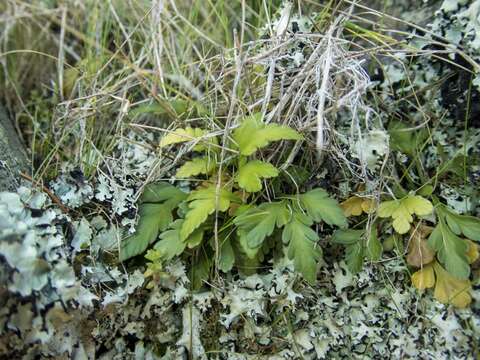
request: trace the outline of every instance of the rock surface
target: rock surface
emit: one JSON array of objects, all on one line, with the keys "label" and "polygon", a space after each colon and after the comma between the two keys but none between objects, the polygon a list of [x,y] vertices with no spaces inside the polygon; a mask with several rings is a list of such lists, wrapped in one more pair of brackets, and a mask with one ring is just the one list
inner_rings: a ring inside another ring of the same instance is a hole
[{"label": "rock surface", "polygon": [[28,161],[24,146],[21,142],[9,118],[3,108],[0,105],[0,191],[11,190],[15,190],[22,182],[19,172],[28,170]]}]

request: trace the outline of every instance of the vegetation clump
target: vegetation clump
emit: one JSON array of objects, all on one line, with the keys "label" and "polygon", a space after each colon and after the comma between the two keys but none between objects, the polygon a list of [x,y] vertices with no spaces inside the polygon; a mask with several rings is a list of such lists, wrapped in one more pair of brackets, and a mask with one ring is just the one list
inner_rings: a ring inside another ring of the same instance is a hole
[{"label": "vegetation clump", "polygon": [[13,169],[8,155],[0,165],[15,180],[0,192],[1,357],[100,359],[239,359],[390,358],[478,358],[479,310],[480,174],[480,80],[479,0],[366,1],[85,1],[7,0],[0,4],[0,82],[0,106],[13,121],[9,126],[28,150],[21,169]]}]

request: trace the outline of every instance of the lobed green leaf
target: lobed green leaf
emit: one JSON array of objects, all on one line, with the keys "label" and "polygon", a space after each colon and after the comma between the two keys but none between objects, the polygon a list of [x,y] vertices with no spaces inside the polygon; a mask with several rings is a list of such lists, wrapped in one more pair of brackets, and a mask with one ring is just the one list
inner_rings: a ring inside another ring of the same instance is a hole
[{"label": "lobed green leaf", "polygon": [[248,192],[259,192],[262,188],[262,179],[267,178],[272,178],[278,176],[279,173],[277,168],[271,164],[258,160],[253,160],[240,167],[238,173],[236,177],[237,182],[240,187]]},{"label": "lobed green leaf", "polygon": [[312,284],[316,281],[317,269],[317,264],[322,255],[321,248],[316,244],[319,239],[318,234],[310,228],[311,224],[304,222],[305,217],[298,213],[294,213],[292,219],[284,227],[282,235],[282,239],[285,244],[288,244],[287,251],[287,257],[294,261],[294,266],[296,271],[300,272],[307,281]]},{"label": "lobed green leaf", "polygon": [[470,274],[470,268],[467,257],[468,243],[454,234],[446,224],[441,216],[439,218],[439,222],[429,237],[428,244],[431,248],[437,251],[437,257],[441,264],[444,265],[447,271],[454,276],[460,279],[467,279]]},{"label": "lobed green leaf", "polygon": [[276,124],[263,124],[260,112],[253,115],[246,117],[238,128],[233,133],[233,138],[239,149],[241,155],[249,156],[256,152],[259,149],[268,146],[272,141],[287,140],[299,140],[303,138],[301,134],[289,127]]},{"label": "lobed green leaf", "polygon": [[215,169],[216,165],[213,160],[208,157],[201,157],[195,158],[193,160],[185,162],[177,171],[175,175],[176,178],[188,178],[194,176],[202,174],[208,174],[212,173]]},{"label": "lobed green leaf", "polygon": [[149,245],[157,239],[159,232],[167,228],[173,220],[171,209],[163,204],[156,204],[146,203],[139,206],[139,219],[135,233],[122,240],[119,255],[120,261],[124,261],[134,256],[141,254],[147,249]]},{"label": "lobed green leaf", "polygon": [[319,222],[323,221],[330,225],[336,225],[344,229],[347,225],[347,220],[342,209],[339,205],[337,201],[329,197],[327,192],[322,189],[318,188],[310,191],[304,194],[299,195],[300,205],[304,208],[307,213],[315,222]]},{"label": "lobed green leaf", "polygon": [[252,207],[246,211],[243,212],[234,219],[234,223],[238,228],[238,233],[241,239],[240,243],[248,247],[248,249],[245,249],[250,258],[254,256],[254,252],[249,250],[259,248],[263,243],[266,237],[271,235],[276,227],[281,227],[287,223],[290,217],[290,213],[287,207],[287,203],[284,201],[279,202],[264,203],[256,207]]},{"label": "lobed green leaf", "polygon": [[180,231],[181,239],[184,240],[196,229],[217,209],[222,212],[225,212],[229,207],[232,200],[236,200],[236,197],[229,191],[223,188],[219,189],[218,199],[217,200],[216,187],[217,186],[213,185],[206,188],[194,191],[187,197],[189,211],[188,209]]},{"label": "lobed green leaf", "polygon": [[157,182],[146,185],[140,198],[140,203],[157,203],[164,202],[168,206],[172,208],[175,207],[179,203],[187,198],[187,194],[180,190],[176,187],[166,182]]},{"label": "lobed green leaf", "polygon": [[472,216],[462,215],[457,214],[450,210],[445,208],[445,215],[446,221],[451,230],[457,235],[463,235],[471,240],[480,241],[480,219]]}]

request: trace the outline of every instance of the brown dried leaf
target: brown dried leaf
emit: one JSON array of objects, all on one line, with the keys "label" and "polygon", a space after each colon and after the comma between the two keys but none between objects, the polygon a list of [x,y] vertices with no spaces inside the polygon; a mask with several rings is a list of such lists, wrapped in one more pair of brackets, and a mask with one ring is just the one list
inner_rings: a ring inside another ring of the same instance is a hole
[{"label": "brown dried leaf", "polygon": [[431,227],[421,225],[414,229],[411,238],[408,249],[407,259],[407,263],[412,266],[417,267],[422,267],[430,263],[434,260],[435,255],[435,251],[431,249],[427,242],[426,237],[431,233],[432,229]]}]

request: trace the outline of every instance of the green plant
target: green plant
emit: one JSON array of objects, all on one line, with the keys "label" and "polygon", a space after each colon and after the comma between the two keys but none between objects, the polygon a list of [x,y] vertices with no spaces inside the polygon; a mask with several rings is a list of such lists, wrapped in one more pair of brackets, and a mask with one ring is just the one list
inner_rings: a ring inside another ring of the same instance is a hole
[{"label": "green plant", "polygon": [[347,230],[337,230],[332,237],[332,242],[338,244],[345,246],[345,261],[349,269],[353,273],[357,273],[362,269],[364,260],[365,258],[370,261],[378,261],[382,255],[383,249],[381,244],[377,236],[377,229],[372,227],[370,234],[367,234],[366,230],[355,230],[351,229]]},{"label": "green plant", "polygon": [[[434,297],[442,303],[450,303],[458,307],[467,307],[471,301],[470,291],[471,285],[469,278],[471,272],[470,265],[479,258],[479,248],[473,241],[480,241],[480,219],[470,216],[457,214],[451,209],[437,200],[434,195],[435,209],[430,201],[419,195],[409,194],[400,199],[384,201],[378,206],[377,213],[379,218],[392,219],[392,222],[379,220],[373,222],[370,231],[363,229],[355,229],[337,230],[333,235],[331,242],[345,246],[345,260],[348,267],[353,273],[359,272],[362,268],[365,259],[372,261],[378,261],[381,257],[383,250],[391,250],[392,246],[386,243],[393,240],[398,254],[403,254],[403,240],[407,241],[408,249],[405,262],[414,269],[412,276],[412,283],[417,289],[422,290],[435,286]],[[372,206],[368,203],[369,199],[353,196],[346,200],[341,205],[347,216],[359,216],[371,210]],[[382,244],[376,236],[380,228],[382,232],[390,231],[389,227],[394,231],[393,235],[385,239]],[[435,223],[435,227],[423,225],[424,221],[431,221]],[[419,216],[421,220],[415,221],[413,215]]]},{"label": "green plant", "polygon": [[[470,274],[470,270],[468,252],[473,243],[469,240],[480,241],[480,219],[470,216],[461,215],[457,214],[443,204],[438,204],[436,208],[437,217],[438,221],[428,240],[428,245],[436,251],[438,260],[450,274],[459,279],[468,279]],[[460,238],[461,234],[466,238]]]},{"label": "green plant", "polygon": [[403,198],[398,200],[385,201],[381,203],[378,209],[378,216],[382,218],[387,218],[391,217],[393,220],[392,225],[395,231],[400,234],[405,234],[410,230],[413,219],[413,215],[424,216],[431,214],[433,210],[433,206],[431,202],[418,195],[408,195]]},{"label": "green plant", "polygon": [[[234,154],[221,162],[221,149],[216,138],[202,129],[189,127],[171,132],[161,140],[160,147],[192,141],[194,156],[177,170],[176,178],[191,179],[203,175],[202,181],[188,194],[165,182],[150,184],[146,187],[139,203],[140,218],[136,233],[122,241],[120,259],[124,260],[143,253],[153,242],[156,252],[155,261],[166,261],[183,254],[190,254],[194,256],[193,266],[197,276],[207,276],[214,263],[210,260],[215,257],[219,271],[228,272],[235,266],[246,273],[256,267],[269,256],[284,252],[294,263],[295,268],[308,281],[312,283],[316,280],[317,264],[322,255],[322,251],[318,244],[319,237],[312,225],[322,222],[332,226],[347,227],[347,221],[340,206],[323,189],[317,188],[301,194],[279,196],[273,201],[267,201],[261,196],[265,180],[273,181],[281,171],[271,163],[262,159],[260,149],[264,149],[272,142],[284,140],[299,140],[303,137],[290,127],[263,123],[260,113],[244,118],[239,127],[233,131],[231,142],[227,144],[229,153]],[[194,283],[201,285],[197,278]]]}]

